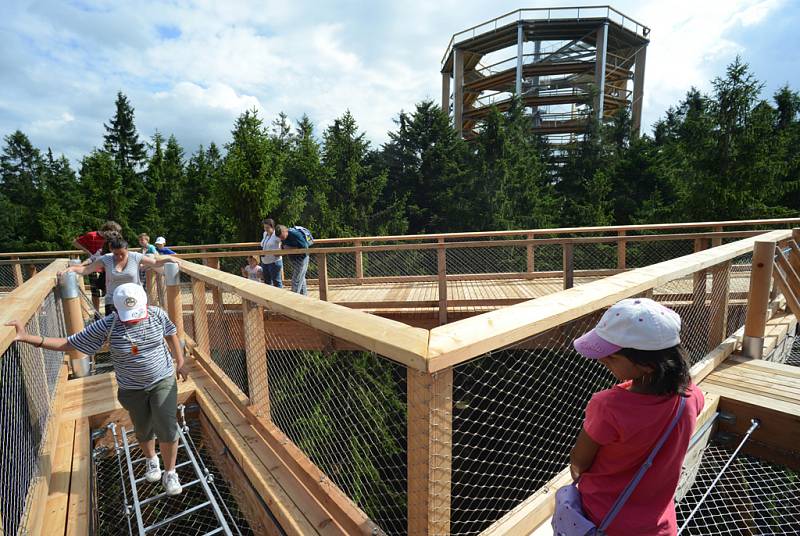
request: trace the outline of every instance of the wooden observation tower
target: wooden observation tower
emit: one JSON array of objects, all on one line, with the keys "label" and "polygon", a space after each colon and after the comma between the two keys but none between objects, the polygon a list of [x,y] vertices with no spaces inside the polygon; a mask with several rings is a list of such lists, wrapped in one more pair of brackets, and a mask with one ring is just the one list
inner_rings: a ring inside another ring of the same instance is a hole
[{"label": "wooden observation tower", "polygon": [[622,108],[631,108],[633,135],[638,135],[641,124],[646,52],[649,41],[649,28],[608,6],[595,7],[522,9],[511,12],[453,35],[442,60],[442,108],[452,114],[454,124],[464,138],[473,137],[478,122],[487,116],[493,105],[502,111],[510,109],[515,95],[520,97],[538,132],[546,135],[555,144],[568,142],[583,133],[590,115],[607,120]]}]

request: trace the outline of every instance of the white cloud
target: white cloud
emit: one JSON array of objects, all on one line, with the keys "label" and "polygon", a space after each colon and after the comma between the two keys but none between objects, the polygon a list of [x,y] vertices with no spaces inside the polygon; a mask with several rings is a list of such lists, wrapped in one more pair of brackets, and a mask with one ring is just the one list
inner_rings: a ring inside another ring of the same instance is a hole
[{"label": "white cloud", "polygon": [[[103,124],[112,114],[115,91],[124,91],[135,105],[138,128],[146,138],[158,130],[165,134],[174,133],[188,150],[211,141],[225,143],[237,114],[256,106],[268,122],[281,110],[294,119],[307,112],[320,130],[349,108],[372,141],[383,142],[398,112],[426,98],[440,99],[439,62],[451,34],[519,7],[515,1],[469,2],[416,0],[354,4],[346,2],[215,0],[175,0],[171,2],[64,2],[52,0],[33,3],[19,1],[3,8],[8,15],[0,19],[0,71],[6,75],[0,89],[0,135],[19,128],[32,135],[34,143],[77,158],[102,142]],[[779,0],[676,0],[671,2],[624,0],[613,7],[652,27],[645,88],[645,124],[651,123],[679,100],[690,86],[709,88],[709,82],[736,53],[745,52],[747,44],[737,39],[739,28],[757,28],[786,3]],[[170,39],[159,38],[158,26],[176,29]],[[586,1],[567,0],[573,6]]]}]

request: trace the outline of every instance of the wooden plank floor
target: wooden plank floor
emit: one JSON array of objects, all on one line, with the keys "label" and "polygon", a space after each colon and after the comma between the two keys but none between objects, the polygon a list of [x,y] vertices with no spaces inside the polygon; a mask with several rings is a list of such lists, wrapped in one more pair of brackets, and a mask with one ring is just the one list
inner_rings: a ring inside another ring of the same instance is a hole
[{"label": "wooden plank floor", "polygon": [[[481,313],[518,302],[537,298],[563,290],[563,281],[561,277],[530,279],[464,280],[448,281],[448,310],[457,313]],[[429,312],[438,308],[438,282],[434,281],[416,282],[371,283],[362,285],[350,284],[330,284],[328,292],[328,301],[369,311],[379,310],[385,312]],[[689,295],[693,293],[694,283],[691,275],[668,283],[654,290],[656,295],[675,294]],[[731,277],[730,293],[746,293],[749,286],[749,273],[734,273]],[[576,286],[602,279],[603,275],[586,277],[576,277],[574,282]],[[192,300],[190,287],[186,284],[181,296],[185,307],[189,308]],[[241,297],[225,292],[222,297],[226,305],[241,303]],[[317,284],[309,284],[309,296],[319,298],[319,290]],[[712,282],[709,274],[706,283],[707,293],[711,292]],[[207,295],[208,304],[212,303],[210,291]]]},{"label": "wooden plank floor", "polygon": [[731,356],[711,373],[699,384],[703,389],[721,396],[720,410],[736,416],[735,423],[721,423],[721,430],[741,435],[747,430],[753,418],[760,420],[761,424],[752,437],[753,441],[746,446],[745,451],[758,457],[775,460],[800,470],[800,462],[798,438],[800,438],[800,367],[735,356]]}]

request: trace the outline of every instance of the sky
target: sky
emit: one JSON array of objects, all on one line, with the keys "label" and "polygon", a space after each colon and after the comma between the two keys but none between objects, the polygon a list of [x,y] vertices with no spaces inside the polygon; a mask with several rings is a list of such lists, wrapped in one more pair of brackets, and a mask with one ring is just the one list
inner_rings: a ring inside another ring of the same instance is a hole
[{"label": "sky", "polygon": [[[374,145],[385,142],[399,112],[424,99],[441,100],[440,60],[452,34],[520,7],[575,6],[592,2],[529,2],[450,0],[357,1],[259,0],[173,0],[168,2],[103,0],[0,1],[0,136],[20,129],[40,148],[62,153],[75,162],[102,143],[103,123],[112,118],[117,90],[126,93],[134,106],[139,134],[148,139],[156,132],[174,134],[189,154],[201,145],[228,143],[236,116],[255,107],[268,122],[283,110],[294,121],[306,113],[317,125],[317,134],[348,108]],[[742,56],[765,86],[763,96],[768,99],[784,83],[800,91],[800,0],[620,0],[610,5],[651,28],[646,71],[643,123],[645,131],[693,86],[707,91],[737,54]]]}]

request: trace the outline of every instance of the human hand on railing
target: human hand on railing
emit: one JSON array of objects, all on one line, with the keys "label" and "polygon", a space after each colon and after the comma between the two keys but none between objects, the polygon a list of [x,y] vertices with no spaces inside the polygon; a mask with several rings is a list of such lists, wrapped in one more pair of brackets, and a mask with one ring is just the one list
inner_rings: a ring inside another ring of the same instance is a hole
[{"label": "human hand on railing", "polygon": [[4,325],[10,327],[14,327],[16,331],[14,341],[20,341],[27,342],[28,334],[23,323],[18,320],[14,320],[5,323]]}]

